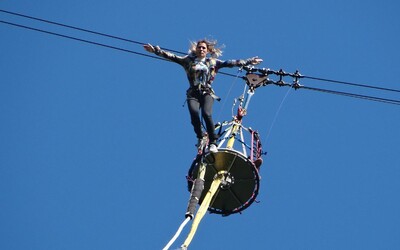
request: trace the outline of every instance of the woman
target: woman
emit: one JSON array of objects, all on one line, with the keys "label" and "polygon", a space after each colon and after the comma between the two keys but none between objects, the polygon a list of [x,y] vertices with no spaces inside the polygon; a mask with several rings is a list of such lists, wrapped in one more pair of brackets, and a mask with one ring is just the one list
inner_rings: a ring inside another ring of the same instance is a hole
[{"label": "woman", "polygon": [[154,46],[150,44],[144,45],[144,49],[161,57],[165,58],[182,66],[186,72],[190,86],[186,93],[188,106],[192,124],[198,140],[198,146],[206,139],[203,133],[199,113],[201,109],[201,114],[205,122],[209,141],[209,151],[213,152],[217,152],[215,129],[212,117],[212,108],[214,99],[220,100],[215,94],[211,86],[215,76],[220,68],[237,66],[254,65],[261,63],[262,59],[255,57],[245,60],[231,60],[223,61],[216,58],[222,55],[222,51],[216,47],[216,41],[211,41],[204,39],[196,42],[192,42],[187,56],[178,56],[170,52],[164,51],[158,46]]}]

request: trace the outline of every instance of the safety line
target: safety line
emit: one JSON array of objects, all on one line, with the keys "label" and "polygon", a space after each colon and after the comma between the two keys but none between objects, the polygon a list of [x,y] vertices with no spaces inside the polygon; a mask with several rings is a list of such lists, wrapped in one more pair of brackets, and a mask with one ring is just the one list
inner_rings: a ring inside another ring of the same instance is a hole
[{"label": "safety line", "polygon": [[265,140],[266,141],[268,142],[269,137],[276,121],[278,116],[280,113],[282,107],[292,88],[289,88],[289,89],[286,93],[279,106],[274,116],[273,120],[269,129],[266,137]]},{"label": "safety line", "polygon": [[241,71],[240,68],[237,73],[234,77],[235,77],[231,84],[229,89],[227,93],[223,99],[222,99],[223,101],[220,109],[218,113],[217,118],[216,120],[218,121],[221,115],[223,110],[224,110],[227,100],[233,88],[236,83],[238,78],[239,78],[239,75]]}]

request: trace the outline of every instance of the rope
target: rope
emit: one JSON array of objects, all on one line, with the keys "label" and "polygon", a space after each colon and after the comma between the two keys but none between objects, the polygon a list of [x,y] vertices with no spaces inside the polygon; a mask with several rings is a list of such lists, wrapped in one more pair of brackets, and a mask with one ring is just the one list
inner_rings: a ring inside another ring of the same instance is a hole
[{"label": "rope", "polygon": [[[223,99],[223,101],[219,112],[216,120],[219,121],[219,119],[224,108],[226,104],[228,98],[233,88],[237,81],[237,79],[238,79],[241,72],[241,69],[239,69],[236,75],[232,75],[235,77],[227,93]],[[224,72],[220,72],[221,75]]]},{"label": "rope", "polygon": [[187,248],[191,242],[197,230],[199,224],[208,209],[210,204],[213,197],[217,192],[221,182],[221,178],[217,178],[212,182],[211,186],[206,195],[195,217],[190,231],[186,239],[181,247],[183,249],[187,249]]},{"label": "rope", "polygon": [[284,103],[292,88],[289,88],[289,89],[286,93],[279,106],[276,112],[270,127],[267,134],[265,141],[268,141],[270,135],[276,121],[282,107]]},{"label": "rope", "polygon": [[164,250],[168,250],[169,248],[175,241],[179,236],[183,229],[186,225],[191,219],[191,218],[189,215],[183,222],[180,226],[175,234],[168,243],[163,249]]}]

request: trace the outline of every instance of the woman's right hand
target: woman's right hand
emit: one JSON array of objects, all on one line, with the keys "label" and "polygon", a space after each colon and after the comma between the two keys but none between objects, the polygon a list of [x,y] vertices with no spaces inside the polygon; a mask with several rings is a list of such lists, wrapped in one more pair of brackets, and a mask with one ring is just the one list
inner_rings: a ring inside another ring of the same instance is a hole
[{"label": "woman's right hand", "polygon": [[148,44],[143,45],[144,49],[149,52],[152,53],[156,52],[155,51],[154,46],[148,43]]}]

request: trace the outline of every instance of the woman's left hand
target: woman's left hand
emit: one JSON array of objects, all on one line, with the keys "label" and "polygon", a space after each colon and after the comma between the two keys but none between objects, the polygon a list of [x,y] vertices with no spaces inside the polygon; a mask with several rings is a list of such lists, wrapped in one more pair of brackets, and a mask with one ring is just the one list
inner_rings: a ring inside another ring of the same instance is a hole
[{"label": "woman's left hand", "polygon": [[258,57],[258,56],[254,57],[253,57],[251,61],[251,64],[254,65],[261,64],[259,63],[263,62],[263,59],[259,58]]}]

